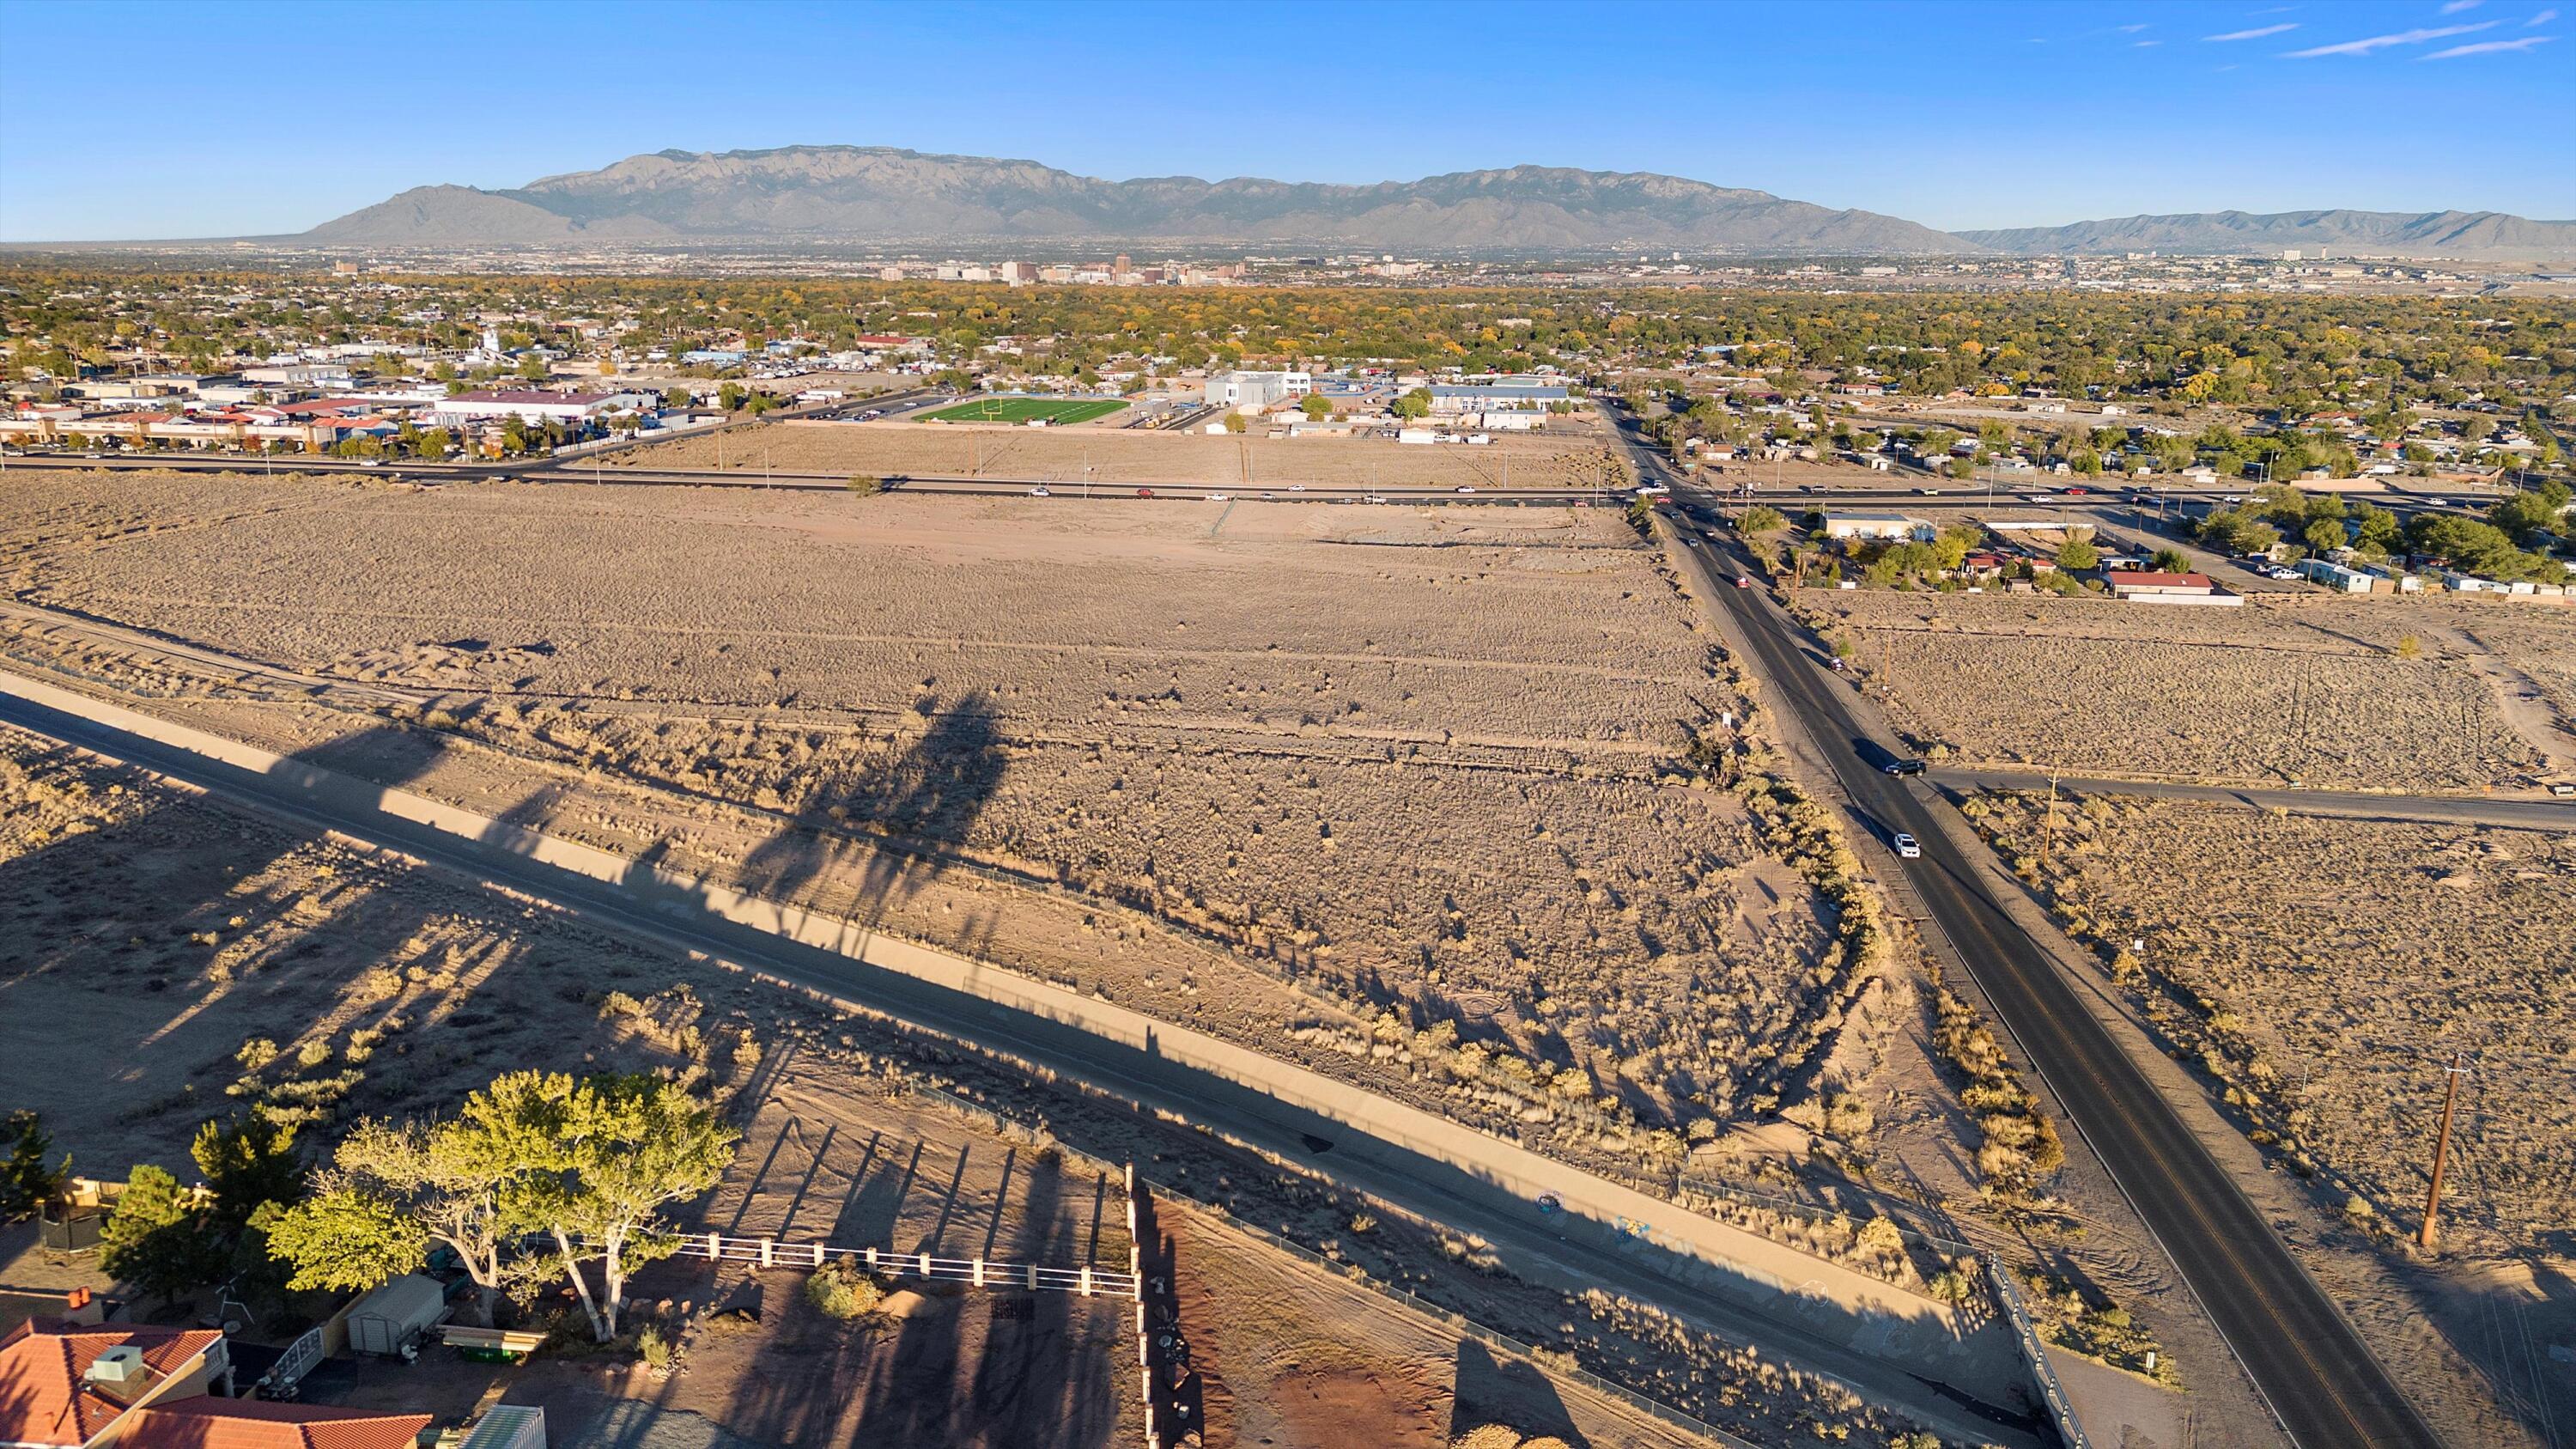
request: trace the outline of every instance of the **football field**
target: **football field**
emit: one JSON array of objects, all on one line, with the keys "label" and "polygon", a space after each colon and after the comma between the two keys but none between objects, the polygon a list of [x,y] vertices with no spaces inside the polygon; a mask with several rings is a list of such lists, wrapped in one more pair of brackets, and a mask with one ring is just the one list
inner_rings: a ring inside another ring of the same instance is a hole
[{"label": "football field", "polygon": [[923,415],[922,421],[1024,423],[1041,418],[1058,425],[1070,425],[1106,416],[1129,406],[1124,400],[1085,398],[1010,397],[985,397]]}]

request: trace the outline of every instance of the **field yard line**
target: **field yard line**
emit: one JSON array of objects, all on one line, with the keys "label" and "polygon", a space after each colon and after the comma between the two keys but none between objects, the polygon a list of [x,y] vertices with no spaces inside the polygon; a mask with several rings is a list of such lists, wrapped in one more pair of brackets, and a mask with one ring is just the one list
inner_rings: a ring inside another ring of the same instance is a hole
[{"label": "field yard line", "polygon": [[[1753,1317],[1735,1317],[1735,1331],[1814,1361],[1886,1401],[1939,1410],[1891,1381],[1921,1376],[1980,1397],[1999,1396],[2018,1371],[1991,1326],[1973,1329],[1945,1306],[1423,1111],[1228,1042],[999,968],[473,813],[0,671],[0,694],[36,707],[16,722],[87,749],[79,733],[47,730],[44,720],[65,715],[118,736],[205,758],[255,778],[228,788],[353,820],[396,850],[428,850],[559,895],[678,923],[672,932],[739,961],[739,942],[758,961],[764,938],[873,968],[884,977],[868,1006],[973,1044],[983,1032],[1004,1038],[1009,1055],[1031,1056],[1027,1041],[1063,1043],[1071,1032],[1119,1050],[1079,1052],[1069,1075],[1107,1075],[1117,1095],[1137,1097],[1133,1082],[1153,1082],[1146,1100],[1177,1093],[1185,1119],[1217,1091],[1262,1102],[1272,1131],[1307,1121],[1342,1134],[1314,1169],[1349,1180],[1336,1164],[1351,1160],[1364,1190],[1402,1204],[1409,1190],[1447,1191],[1454,1202],[1491,1208],[1494,1195],[1523,1206],[1510,1222],[1523,1237],[1536,1232],[1535,1200],[1552,1193],[1564,1209],[1549,1224],[1575,1272],[1610,1282],[1639,1270],[1666,1285],[1705,1290],[1679,1304],[1707,1317],[1712,1294]],[[974,999],[998,1026],[957,1026],[951,998]],[[811,993],[822,989],[788,969],[776,979]],[[1070,1054],[1040,1046],[1040,1062]],[[566,892],[567,876],[593,884]]]}]

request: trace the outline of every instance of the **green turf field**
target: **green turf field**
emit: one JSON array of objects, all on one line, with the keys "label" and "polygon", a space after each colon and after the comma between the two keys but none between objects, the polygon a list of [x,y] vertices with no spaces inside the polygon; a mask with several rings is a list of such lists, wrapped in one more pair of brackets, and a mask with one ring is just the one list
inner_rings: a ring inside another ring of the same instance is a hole
[{"label": "green turf field", "polygon": [[1025,423],[1042,417],[1058,425],[1068,425],[1106,416],[1127,407],[1126,401],[1111,399],[1078,399],[1031,397],[991,397],[978,399],[924,415],[922,421]]}]

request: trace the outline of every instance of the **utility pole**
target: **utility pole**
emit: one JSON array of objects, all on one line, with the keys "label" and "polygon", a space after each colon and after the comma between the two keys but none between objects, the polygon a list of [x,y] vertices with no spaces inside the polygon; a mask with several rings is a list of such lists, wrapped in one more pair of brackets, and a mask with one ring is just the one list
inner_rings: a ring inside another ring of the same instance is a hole
[{"label": "utility pole", "polygon": [[2462,1053],[2455,1052],[2452,1063],[2445,1069],[2447,1080],[2444,1106],[2433,1157],[2430,1186],[2422,1224],[2418,1237],[2419,1248],[2429,1251],[2433,1248],[2448,1145],[2454,1118],[2459,1081],[2468,1071],[2462,1061]]}]

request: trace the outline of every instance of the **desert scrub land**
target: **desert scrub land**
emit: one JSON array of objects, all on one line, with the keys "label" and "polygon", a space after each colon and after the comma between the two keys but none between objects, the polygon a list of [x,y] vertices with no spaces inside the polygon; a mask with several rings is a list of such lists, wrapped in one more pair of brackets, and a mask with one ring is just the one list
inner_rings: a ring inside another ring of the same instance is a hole
[{"label": "desert scrub land", "polygon": [[2287,816],[2226,805],[2096,796],[2058,802],[2057,849],[2044,869],[2035,857],[2045,799],[2005,793],[1969,801],[1969,813],[2011,867],[2042,887],[2072,934],[2093,947],[2174,1052],[2212,1076],[2251,1137],[2293,1171],[2310,1178],[2357,1231],[2394,1245],[2419,1223],[2444,1067],[2454,1049],[2468,1053],[2474,1072],[2463,1091],[2442,1213],[2445,1247],[2462,1253],[2570,1255],[2576,1210],[2576,1008],[2566,978],[2576,955],[2576,837],[2517,829]]},{"label": "desert scrub land", "polygon": [[1595,422],[1561,421],[1546,435],[1497,435],[1489,445],[1407,445],[1384,439],[1314,437],[1291,439],[1083,427],[1067,430],[949,424],[932,427],[905,418],[872,423],[792,422],[724,435],[693,437],[626,451],[605,461],[608,469],[689,469],[899,477],[984,477],[1044,479],[1061,487],[1081,485],[1087,465],[1093,485],[1207,485],[1231,488],[1305,483],[1347,487],[1499,487],[1531,487],[1600,486],[1610,459]]},{"label": "desert scrub land", "polygon": [[[1121,975],[1138,916],[1208,952],[1345,1005],[1364,1027],[1194,1002],[1193,1019],[1273,1049],[1322,1053],[1413,1080],[1459,1116],[1538,1141],[1613,1138],[1663,1159],[1773,1108],[1834,1041],[1870,950],[1846,875],[1767,795],[1723,788],[1688,761],[1719,713],[1745,707],[1655,553],[1609,511],[1044,502],[485,485],[436,488],[120,475],[49,484],[57,498],[0,519],[20,556],[19,597],[323,679],[407,691],[402,731],[526,761],[529,810],[566,781],[630,786],[666,803],[670,834],[757,889],[915,931],[901,912],[931,908],[914,867],[925,860],[1006,885],[924,940],[974,951],[1037,893],[1103,907],[1056,937],[1070,972],[1131,999],[1194,984]],[[766,840],[711,842],[715,809],[769,822]]]},{"label": "desert scrub land", "polygon": [[[0,730],[0,1101],[34,1109],[82,1170],[117,1175],[137,1161],[185,1169],[196,1125],[253,1105],[296,1122],[300,1140],[321,1151],[355,1118],[446,1110],[499,1071],[537,1063],[569,1070],[653,1070],[705,1088],[750,1130],[715,1197],[683,1222],[699,1229],[977,1250],[987,1243],[1123,1263],[1120,1219],[1098,1161],[1127,1161],[1248,1223],[1732,1430],[1771,1441],[1821,1425],[1856,1444],[1895,1442],[1908,1427],[1838,1385],[1610,1294],[1573,1295],[1516,1278],[1489,1248],[1123,1103],[1081,1095],[870,1016],[841,1016],[703,961],[677,957],[429,869],[290,828],[13,730]],[[582,1389],[681,1403],[753,1434],[842,1404],[774,1391],[781,1373],[844,1375],[906,1416],[1033,1413],[1070,1380],[1103,1385],[1091,1408],[1133,1402],[1115,1305],[1037,1339],[995,1299],[893,1293],[882,1322],[838,1330],[807,1315],[792,1275],[771,1286],[758,1331],[745,1333],[707,1265],[655,1264],[653,1321],[682,1347],[678,1380],[584,1371]],[[1454,1332],[1274,1253],[1178,1204],[1168,1219],[1189,1234],[1181,1264],[1238,1423],[1403,1418],[1430,1442],[1451,1400],[1491,1411],[1557,1402],[1619,1443],[1688,1443],[1623,1409],[1513,1367],[1471,1375]],[[1289,1323],[1285,1342],[1240,1331],[1245,1302],[1276,1303]],[[994,1374],[1024,1378],[996,1398]],[[1375,1374],[1391,1395],[1363,1394]]]},{"label": "desert scrub land", "polygon": [[1926,746],[1945,746],[1959,762],[2054,767],[2068,771],[2331,786],[2464,789],[2523,781],[2536,772],[2576,769],[2576,680],[2565,661],[2576,642],[2576,613],[2550,605],[2399,599],[2256,599],[2240,609],[2150,607],[2114,601],[2027,596],[1802,590],[1799,611],[1826,636],[1848,638],[1864,676],[1890,690],[1898,724]]}]

